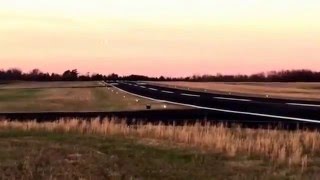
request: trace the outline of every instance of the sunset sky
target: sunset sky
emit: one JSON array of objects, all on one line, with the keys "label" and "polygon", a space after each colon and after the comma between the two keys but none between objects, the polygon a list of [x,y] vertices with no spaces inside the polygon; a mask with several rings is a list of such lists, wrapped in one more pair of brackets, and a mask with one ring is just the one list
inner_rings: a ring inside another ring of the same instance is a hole
[{"label": "sunset sky", "polygon": [[212,74],[221,73],[225,74],[252,73],[263,71],[287,69],[305,69],[320,70],[320,0],[315,0],[0,0],[0,68],[17,67],[25,71],[35,68],[51,72],[60,72],[69,68],[77,68],[80,72],[132,74],[179,76],[198,74]]}]

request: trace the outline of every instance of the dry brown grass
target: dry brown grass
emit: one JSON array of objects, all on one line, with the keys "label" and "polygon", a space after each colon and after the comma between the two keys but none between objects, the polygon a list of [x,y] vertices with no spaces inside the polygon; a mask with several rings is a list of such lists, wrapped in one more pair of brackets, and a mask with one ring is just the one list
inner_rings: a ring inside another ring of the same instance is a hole
[{"label": "dry brown grass", "polygon": [[202,91],[206,90],[214,92],[223,93],[232,93],[240,95],[249,95],[253,96],[264,97],[268,95],[271,97],[281,98],[288,99],[302,99],[320,101],[320,83],[276,83],[278,82],[270,83],[259,83],[255,82],[249,83],[231,83],[225,82],[227,83],[213,82],[151,82],[160,85],[186,89],[186,88],[190,88],[190,90],[198,91]]},{"label": "dry brown grass", "polygon": [[320,133],[309,131],[294,131],[290,132],[281,130],[255,129],[231,128],[227,128],[222,125],[209,125],[201,126],[200,124],[180,126],[158,124],[158,125],[147,124],[145,125],[140,124],[136,125],[128,126],[125,122],[117,123],[113,120],[108,120],[100,121],[96,119],[89,121],[83,121],[75,119],[69,120],[61,120],[54,122],[50,122],[38,123],[34,121],[24,122],[10,122],[4,120],[0,122],[0,130],[17,129],[25,131],[43,131],[63,133],[70,133],[93,134],[105,136],[118,135],[132,138],[160,140],[166,142],[177,144],[186,147],[190,147],[209,152],[222,153],[231,157],[242,155],[252,157],[256,157],[260,159],[268,159],[277,164],[284,164],[290,166],[301,166],[302,170],[306,168],[309,162],[312,161],[312,157],[320,153]]}]

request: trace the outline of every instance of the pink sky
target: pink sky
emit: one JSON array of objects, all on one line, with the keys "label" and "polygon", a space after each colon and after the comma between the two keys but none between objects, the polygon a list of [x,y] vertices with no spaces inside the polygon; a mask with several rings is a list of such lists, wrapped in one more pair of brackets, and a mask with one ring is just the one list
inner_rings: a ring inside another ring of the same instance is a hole
[{"label": "pink sky", "polygon": [[89,0],[12,0],[10,1],[0,1],[0,54],[1,68],[17,67],[26,71],[36,68],[51,72],[61,72],[67,69],[76,68],[83,73],[89,72],[104,73],[135,74],[181,76],[196,74],[208,74],[223,73],[227,74],[252,73],[263,71],[287,69],[305,69],[320,70],[320,10],[320,2],[316,0],[243,0],[188,0]]}]

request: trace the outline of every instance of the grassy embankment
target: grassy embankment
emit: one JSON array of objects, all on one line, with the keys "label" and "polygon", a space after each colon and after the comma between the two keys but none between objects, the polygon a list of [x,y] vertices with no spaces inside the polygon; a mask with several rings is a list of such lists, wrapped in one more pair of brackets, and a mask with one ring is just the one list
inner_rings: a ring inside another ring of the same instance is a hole
[{"label": "grassy embankment", "polygon": [[31,179],[64,178],[89,178],[93,179],[104,178],[132,178],[187,179],[206,179],[210,178],[223,179],[232,178],[245,179],[304,178],[311,179],[319,176],[320,168],[320,132],[296,131],[291,132],[278,130],[271,130],[231,128],[226,128],[222,126],[200,125],[189,126],[139,125],[129,127],[124,123],[117,123],[113,121],[106,121],[100,122],[96,120],[88,121],[69,120],[48,123],[24,122],[14,122],[0,121],[0,173],[2,177]]},{"label": "grassy embankment", "polygon": [[266,97],[267,94],[269,98],[270,97],[288,99],[307,100],[320,101],[320,83],[280,83],[276,82],[268,83],[261,83],[255,82],[247,83],[227,82],[223,83],[217,82],[152,82],[150,83],[178,88],[184,88],[182,89],[190,88],[190,90],[199,91],[204,91],[227,94],[231,93],[238,95],[245,95],[261,97]]},{"label": "grassy embankment", "polygon": [[[78,111],[120,111],[143,110],[147,104],[152,105],[152,109],[164,109],[164,103],[161,103],[139,98],[120,91],[114,88],[107,88],[102,86],[97,82],[12,82],[14,83],[2,84],[0,86],[0,112],[45,112],[52,111],[57,112],[62,111],[66,112],[71,111],[71,112]],[[166,104],[166,107],[170,109],[179,108],[185,108],[180,106]]]}]

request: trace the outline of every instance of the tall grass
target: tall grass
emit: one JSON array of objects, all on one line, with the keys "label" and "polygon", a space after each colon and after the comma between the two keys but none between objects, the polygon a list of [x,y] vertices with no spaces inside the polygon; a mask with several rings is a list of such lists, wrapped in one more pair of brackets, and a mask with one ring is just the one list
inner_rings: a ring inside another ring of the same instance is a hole
[{"label": "tall grass", "polygon": [[140,124],[129,126],[123,120],[120,124],[118,121],[107,119],[103,121],[96,119],[89,121],[85,121],[74,119],[66,119],[58,121],[38,123],[34,121],[25,122],[7,121],[0,121],[0,130],[17,129],[25,131],[45,131],[63,133],[70,133],[93,134],[106,136],[117,135],[128,137],[154,139],[167,141],[171,143],[178,143],[187,146],[195,147],[207,151],[219,153],[223,153],[228,156],[246,155],[253,157],[262,157],[276,163],[291,165],[300,165],[303,169],[307,167],[308,160],[314,155],[320,152],[320,133],[315,131],[288,131],[265,129],[249,129],[237,127],[238,128],[227,128],[222,125],[212,125],[208,124],[204,125],[197,124],[193,125],[176,126],[172,125],[164,125],[160,123],[156,125],[148,124]]}]

